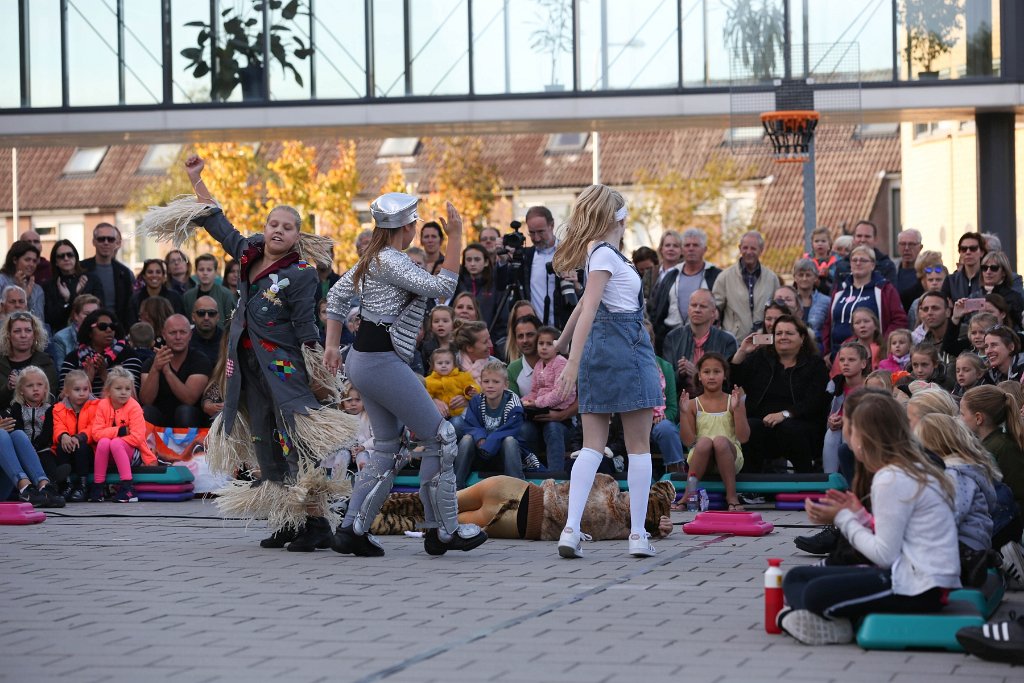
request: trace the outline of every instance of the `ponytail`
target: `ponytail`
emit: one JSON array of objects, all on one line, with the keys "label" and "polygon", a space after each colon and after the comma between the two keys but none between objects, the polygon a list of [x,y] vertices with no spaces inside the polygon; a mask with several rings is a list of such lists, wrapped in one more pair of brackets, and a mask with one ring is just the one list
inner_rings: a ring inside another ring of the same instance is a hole
[{"label": "ponytail", "polygon": [[1011,394],[991,385],[983,385],[968,390],[962,398],[971,412],[981,413],[996,427],[1004,425],[1007,433],[1020,449],[1024,451],[1024,427],[1019,413],[1020,407],[1015,397]]},{"label": "ponytail", "polygon": [[360,290],[367,274],[371,261],[379,261],[379,255],[382,250],[388,246],[390,238],[393,233],[392,229],[376,227],[371,234],[371,239],[362,257],[357,264],[353,273],[353,287]]}]

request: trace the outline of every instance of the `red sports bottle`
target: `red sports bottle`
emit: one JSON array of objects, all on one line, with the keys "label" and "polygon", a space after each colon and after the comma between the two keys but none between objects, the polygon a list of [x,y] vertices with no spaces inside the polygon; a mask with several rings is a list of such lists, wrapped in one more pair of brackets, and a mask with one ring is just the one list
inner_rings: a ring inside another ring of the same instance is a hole
[{"label": "red sports bottle", "polygon": [[765,579],[765,595],[764,599],[765,609],[765,629],[768,634],[780,634],[781,630],[776,623],[776,618],[784,605],[784,599],[782,585],[784,573],[780,568],[782,559],[768,559],[769,566],[764,575]]}]

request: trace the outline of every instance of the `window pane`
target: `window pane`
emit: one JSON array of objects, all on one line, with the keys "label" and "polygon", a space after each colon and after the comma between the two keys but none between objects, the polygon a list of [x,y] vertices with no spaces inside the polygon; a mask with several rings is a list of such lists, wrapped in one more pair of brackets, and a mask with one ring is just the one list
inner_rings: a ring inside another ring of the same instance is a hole
[{"label": "window pane", "polygon": [[301,56],[310,46],[310,20],[307,3],[301,1],[298,6],[300,11],[291,18],[284,18],[283,10],[289,8],[290,4],[286,2],[277,9],[271,9],[272,38],[279,40],[288,66],[287,68],[276,56],[271,58],[270,82],[271,100],[308,100],[311,95],[311,56],[300,57],[294,53],[298,50]]},{"label": "window pane", "polygon": [[411,52],[410,59],[413,78],[413,95],[467,94],[469,90],[468,69],[468,24],[466,4],[463,0],[434,0],[428,3],[410,3],[411,13]]},{"label": "window pane", "polygon": [[316,66],[316,94],[318,99],[335,99],[362,98],[366,96],[366,72],[365,9],[363,0],[338,0],[330,3],[320,2],[316,4],[316,14],[312,21],[316,41],[314,58]]},{"label": "window pane", "polygon": [[481,94],[553,91],[572,89],[572,39],[571,0],[518,0],[514,3],[501,0],[475,0],[473,4],[474,76],[475,92]]},{"label": "window pane", "polygon": [[[211,77],[209,72],[211,56],[211,43],[208,38],[201,44],[198,38],[203,29],[199,27],[184,25],[190,22],[200,21],[206,24],[210,21],[210,3],[206,0],[174,0],[171,18],[172,50],[172,68],[173,98],[174,102],[210,102],[210,89]],[[206,66],[199,66],[199,76],[195,76],[196,66],[189,66],[193,60],[182,55],[182,50],[198,49],[200,59]]]},{"label": "window pane", "polygon": [[580,90],[597,90],[643,88],[672,88],[678,84],[677,31],[678,20],[676,3],[664,1],[639,3],[622,0],[606,0],[602,3],[580,4]]},{"label": "window pane", "polygon": [[403,42],[404,30],[404,13],[402,0],[374,0],[373,4],[374,86],[373,97],[400,97],[410,93],[406,92]]},{"label": "window pane", "polygon": [[161,41],[162,31],[159,0],[135,0],[124,3],[125,98],[127,104],[153,104],[162,102],[163,76]]},{"label": "window pane", "polygon": [[118,103],[117,17],[111,5],[100,0],[68,0],[67,31],[69,102],[70,106],[108,105]]},{"label": "window pane", "polygon": [[27,4],[30,8],[30,99],[31,107],[61,107],[61,52],[59,42],[54,35],[59,36],[60,14],[58,0],[40,0]]},{"label": "window pane", "polygon": [[0,0],[0,16],[5,17],[4,21],[0,23],[0,73],[6,74],[5,79],[7,87],[0,88],[0,108],[15,108],[20,107],[20,47],[18,13],[18,0]]}]

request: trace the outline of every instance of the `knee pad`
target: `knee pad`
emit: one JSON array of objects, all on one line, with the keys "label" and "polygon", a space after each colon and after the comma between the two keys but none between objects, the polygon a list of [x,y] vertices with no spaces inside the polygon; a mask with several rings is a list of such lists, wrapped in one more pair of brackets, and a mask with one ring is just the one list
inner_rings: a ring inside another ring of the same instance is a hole
[{"label": "knee pad", "polygon": [[453,468],[457,453],[457,440],[455,428],[446,420],[442,420],[437,433],[435,443],[428,445],[426,455],[438,455],[440,463],[440,468],[437,474],[427,482],[421,482],[421,499],[430,506],[434,523],[448,535],[456,533],[459,527],[458,523],[457,486],[455,473]]},{"label": "knee pad", "polygon": [[353,522],[353,530],[360,535],[368,532],[390,492],[402,459],[401,444],[399,439],[384,441],[376,441],[371,459],[357,479],[356,486],[370,487],[356,512]]}]

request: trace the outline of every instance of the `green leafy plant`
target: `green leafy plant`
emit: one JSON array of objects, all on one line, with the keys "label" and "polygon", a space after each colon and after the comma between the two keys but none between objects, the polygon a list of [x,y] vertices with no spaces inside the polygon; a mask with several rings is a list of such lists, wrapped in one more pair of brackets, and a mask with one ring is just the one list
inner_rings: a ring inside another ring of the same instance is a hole
[{"label": "green leafy plant", "polygon": [[[180,54],[191,61],[185,68],[196,78],[204,78],[213,71],[214,77],[211,89],[211,100],[226,100],[237,87],[242,86],[244,98],[266,98],[267,93],[263,92],[264,54],[264,35],[262,18],[265,0],[247,0],[221,11],[217,28],[218,44],[212,44],[214,29],[212,22],[195,21],[187,22],[185,26],[198,27],[197,46],[183,49]],[[286,74],[289,70],[297,83],[303,86],[303,78],[290,59],[305,59],[314,53],[313,46],[308,45],[287,26],[279,23],[270,25],[269,53]],[[308,9],[303,0],[268,0],[270,10],[280,10],[282,20],[291,21],[301,14],[308,14]],[[212,45],[212,59],[208,58]]]},{"label": "green leafy plant", "polygon": [[958,33],[962,27],[961,19],[962,0],[903,0],[900,13],[907,30],[907,50],[911,61],[919,64],[924,72],[932,72],[932,64],[939,57],[949,52],[958,40]]},{"label": "green leafy plant", "polygon": [[572,9],[571,4],[565,0],[539,0],[536,21],[537,28],[530,35],[530,48],[538,52],[551,54],[551,68],[550,85],[560,85],[558,77],[558,67],[561,54],[569,54],[573,48],[572,32]]},{"label": "green leafy plant", "polygon": [[724,40],[733,53],[756,80],[771,80],[775,75],[777,55],[784,46],[785,36],[784,13],[778,0],[735,0],[726,4],[727,13],[723,34]]}]

